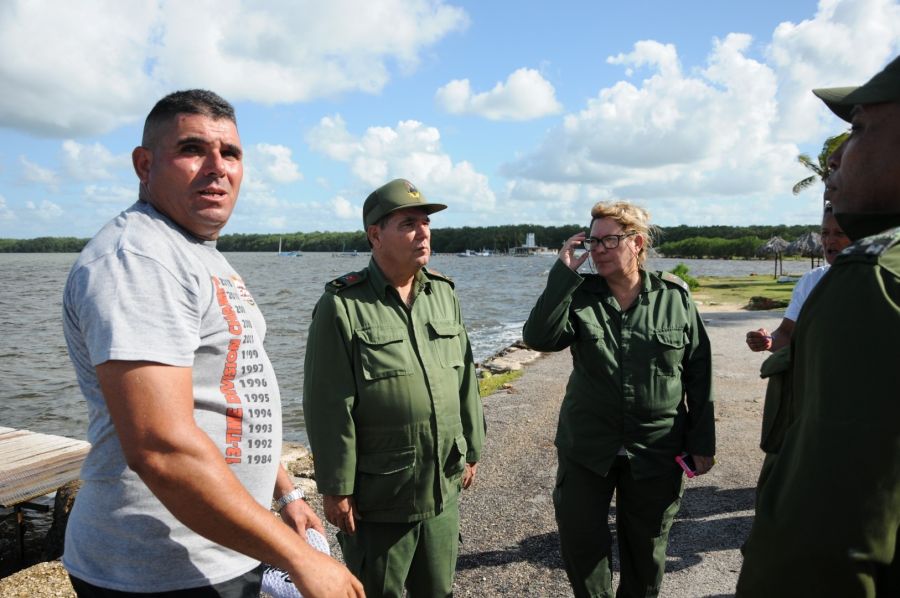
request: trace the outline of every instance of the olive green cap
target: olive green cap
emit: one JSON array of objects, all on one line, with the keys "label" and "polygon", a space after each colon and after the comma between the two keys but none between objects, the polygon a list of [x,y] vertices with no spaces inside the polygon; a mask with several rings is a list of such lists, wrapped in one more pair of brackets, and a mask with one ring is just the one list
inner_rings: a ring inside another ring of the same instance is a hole
[{"label": "olive green cap", "polygon": [[900,101],[900,55],[892,61],[880,72],[862,86],[814,89],[813,93],[818,97],[839,117],[850,123],[853,106]]},{"label": "olive green cap", "polygon": [[443,204],[427,202],[425,198],[412,183],[404,179],[395,179],[372,192],[365,201],[363,209],[364,228],[376,223],[386,215],[397,210],[408,208],[418,208],[423,209],[429,214],[448,208]]}]

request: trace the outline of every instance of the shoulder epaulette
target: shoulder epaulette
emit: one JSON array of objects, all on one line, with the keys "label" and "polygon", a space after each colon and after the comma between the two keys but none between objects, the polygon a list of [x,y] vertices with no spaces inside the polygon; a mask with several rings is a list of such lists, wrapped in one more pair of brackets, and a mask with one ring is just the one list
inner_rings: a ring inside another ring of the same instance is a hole
[{"label": "shoulder epaulette", "polygon": [[331,281],[325,285],[325,290],[334,293],[338,293],[361,282],[366,279],[366,271],[359,271],[346,274]]},{"label": "shoulder epaulette", "polygon": [[900,244],[900,227],[896,227],[868,237],[859,240],[844,249],[841,253],[843,255],[857,255],[880,256],[888,250]]},{"label": "shoulder epaulette", "polygon": [[451,278],[444,274],[432,269],[424,268],[423,267],[423,271],[426,276],[430,278],[444,281],[448,283],[453,287],[455,287],[455,284]]},{"label": "shoulder epaulette", "polygon": [[669,272],[660,271],[658,274],[661,279],[669,283],[671,283],[682,289],[684,291],[689,293],[690,289],[689,285],[682,279],[673,273]]}]

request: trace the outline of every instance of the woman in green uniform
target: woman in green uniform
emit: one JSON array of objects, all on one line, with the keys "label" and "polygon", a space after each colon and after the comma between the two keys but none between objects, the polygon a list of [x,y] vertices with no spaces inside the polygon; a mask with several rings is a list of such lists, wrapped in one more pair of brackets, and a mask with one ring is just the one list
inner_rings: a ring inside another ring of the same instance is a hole
[{"label": "woman in green uniform", "polygon": [[[686,284],[672,274],[647,272],[643,267],[652,239],[648,212],[627,202],[594,205],[589,237],[582,231],[568,238],[549,274],[547,285],[524,326],[524,341],[538,351],[558,351],[569,347],[573,357],[573,369],[562,406],[555,443],[558,451],[557,481],[553,496],[564,564],[576,596],[612,596],[611,533],[607,522],[610,504],[615,491],[617,539],[619,544],[620,580],[617,596],[658,596],[663,574],[668,533],[679,507],[683,488],[682,472],[675,458],[685,452],[692,456],[698,475],[712,468],[715,445],[710,343]],[[579,267],[589,258],[597,274],[578,274]],[[588,250],[576,258],[575,249],[583,245]]]}]

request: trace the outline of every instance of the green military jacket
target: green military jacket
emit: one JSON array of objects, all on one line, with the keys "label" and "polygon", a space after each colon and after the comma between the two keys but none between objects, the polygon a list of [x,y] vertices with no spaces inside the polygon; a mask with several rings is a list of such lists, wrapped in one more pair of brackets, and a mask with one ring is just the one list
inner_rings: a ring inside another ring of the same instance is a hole
[{"label": "green military jacket", "polygon": [[783,441],[786,429],[792,417],[791,384],[791,350],[789,345],[774,352],[760,365],[760,377],[768,380],[763,410],[762,427],[760,442],[760,448],[767,453],[773,454],[777,453]]},{"label": "green military jacket", "polygon": [[897,349],[900,332],[900,228],[860,240],[844,250],[804,304],[792,338],[793,415],[779,451],[758,494],[755,520],[744,550],[744,562],[737,589],[739,597],[838,596],[845,598],[900,595],[900,562],[897,543],[900,530],[900,354]]},{"label": "green military jacket", "polygon": [[673,275],[660,276],[642,271],[642,290],[630,309],[621,311],[604,278],[597,275],[579,275],[558,260],[550,271],[547,285],[530,314],[523,331],[525,344],[542,351],[559,351],[569,346],[574,364],[562,406],[555,443],[561,453],[599,474],[606,475],[621,447],[625,448],[635,478],[653,477],[679,469],[674,458],[683,451],[711,457],[715,452],[714,416],[710,343],[685,283]]},{"label": "green military jacket", "polygon": [[315,307],[306,347],[303,407],[319,492],[329,495],[353,495],[360,515],[368,521],[409,522],[425,519],[440,513],[448,502],[457,500],[464,463],[479,461],[484,435],[484,420],[471,349],[451,280],[424,269],[416,275],[412,308],[408,309],[372,259],[367,269],[332,281]]}]

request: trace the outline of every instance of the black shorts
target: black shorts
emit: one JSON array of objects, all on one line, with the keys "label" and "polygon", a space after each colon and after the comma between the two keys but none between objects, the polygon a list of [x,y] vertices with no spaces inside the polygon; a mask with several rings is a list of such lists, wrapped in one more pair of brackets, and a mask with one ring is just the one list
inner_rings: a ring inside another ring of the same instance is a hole
[{"label": "black shorts", "polygon": [[124,598],[128,597],[141,598],[258,598],[260,593],[264,566],[261,565],[241,576],[218,584],[187,589],[162,592],[140,593],[116,591],[96,586],[70,575],[70,580],[78,598]]}]

